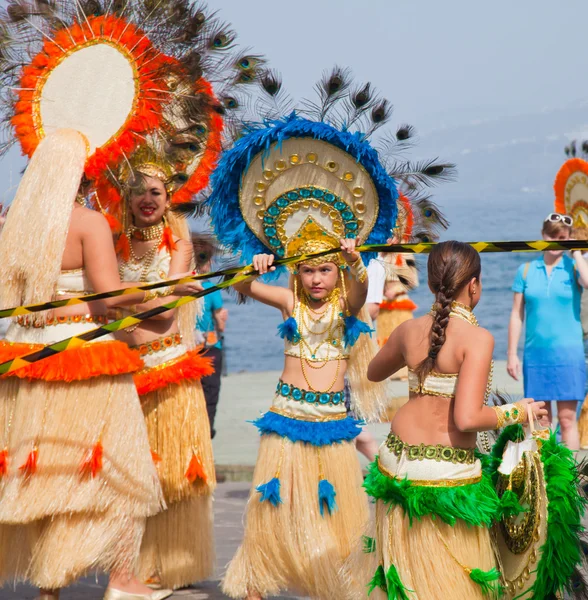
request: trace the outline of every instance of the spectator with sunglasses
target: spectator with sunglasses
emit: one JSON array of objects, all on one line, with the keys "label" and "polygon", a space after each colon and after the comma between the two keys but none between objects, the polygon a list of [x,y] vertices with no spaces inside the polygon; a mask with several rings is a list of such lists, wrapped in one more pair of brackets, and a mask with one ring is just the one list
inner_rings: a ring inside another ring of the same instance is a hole
[{"label": "spectator with sunglasses", "polygon": [[[586,380],[586,366],[584,357],[583,336],[580,315],[580,304],[582,288],[588,287],[588,264],[580,251],[574,251],[571,258],[562,251],[546,251],[539,259],[520,265],[513,285],[514,297],[508,332],[508,350],[507,371],[516,381],[523,375],[525,396],[546,402],[551,420],[551,401],[557,401],[557,412],[563,441],[572,449],[580,449],[576,415],[577,403],[584,399]],[[543,240],[551,241],[570,240],[573,221],[569,215],[550,213],[544,221],[542,231]],[[526,313],[524,353],[522,367],[517,350]]]}]

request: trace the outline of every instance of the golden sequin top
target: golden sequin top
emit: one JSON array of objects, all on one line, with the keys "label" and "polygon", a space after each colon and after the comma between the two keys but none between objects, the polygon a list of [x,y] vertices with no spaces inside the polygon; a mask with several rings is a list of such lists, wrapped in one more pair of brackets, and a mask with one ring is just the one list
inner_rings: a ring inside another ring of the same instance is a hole
[{"label": "golden sequin top", "polygon": [[425,379],[421,386],[417,376],[412,370],[408,370],[408,377],[409,391],[416,394],[438,396],[451,399],[455,398],[455,394],[458,378],[458,374],[445,374],[432,371]]},{"label": "golden sequin top", "polygon": [[142,275],[144,271],[144,262],[135,263],[131,260],[127,262],[119,260],[121,280],[127,282],[137,282],[142,281],[150,283],[156,282],[168,279],[168,275],[171,261],[171,255],[165,246],[157,251],[143,279]]},{"label": "golden sequin top", "polygon": [[285,355],[304,359],[309,362],[324,362],[349,359],[350,347],[345,347],[343,342],[344,326],[343,314],[338,303],[331,302],[323,313],[316,313],[302,302],[296,302],[291,319],[296,321],[299,333],[291,342],[285,336]]}]

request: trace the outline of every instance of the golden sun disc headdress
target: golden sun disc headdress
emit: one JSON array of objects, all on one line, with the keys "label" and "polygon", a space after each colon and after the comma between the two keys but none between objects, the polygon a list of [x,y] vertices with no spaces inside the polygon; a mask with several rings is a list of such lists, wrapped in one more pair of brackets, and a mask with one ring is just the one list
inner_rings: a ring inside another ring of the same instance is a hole
[{"label": "golden sun disc headdress", "polygon": [[582,230],[588,230],[588,162],[580,158],[571,158],[564,163],[557,174],[554,184],[555,200],[555,212],[570,215],[573,220],[573,227]]},{"label": "golden sun disc headdress", "polygon": [[[109,208],[116,206],[124,187],[118,179],[122,162],[131,168],[140,167],[139,159],[150,151],[155,163],[165,163],[162,172],[169,172],[169,185],[176,194],[175,202],[185,202],[206,186],[220,150],[223,120],[231,120],[233,112],[240,107],[238,88],[255,80],[263,60],[259,57],[233,52],[236,34],[226,27],[202,5],[183,0],[66,0],[58,2],[43,0],[12,0],[0,12],[0,83],[4,117],[13,127],[15,136],[0,141],[0,156],[17,139],[29,158],[44,137],[59,129],[74,129],[86,137],[88,152],[84,175],[100,187],[100,200]],[[210,81],[216,81],[214,93]]]}]

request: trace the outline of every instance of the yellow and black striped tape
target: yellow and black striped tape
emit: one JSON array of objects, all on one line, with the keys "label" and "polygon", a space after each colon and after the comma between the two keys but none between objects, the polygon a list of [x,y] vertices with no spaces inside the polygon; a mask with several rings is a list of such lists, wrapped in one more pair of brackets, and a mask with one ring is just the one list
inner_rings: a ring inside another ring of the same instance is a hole
[{"label": "yellow and black striped tape", "polygon": [[204,290],[189,296],[185,296],[168,303],[146,311],[138,313],[99,327],[79,335],[68,338],[47,346],[38,351],[0,364],[0,375],[8,374],[31,364],[56,355],[62,352],[79,347],[89,342],[109,334],[138,324],[162,313],[179,307],[197,299],[245,280],[250,273],[236,276]]},{"label": "yellow and black striped tape", "polygon": [[[7,374],[64,351],[78,347],[88,342],[112,333],[138,324],[162,313],[179,307],[214,292],[243,281],[256,272],[250,267],[240,267],[203,275],[198,275],[142,286],[43,304],[0,311],[0,316],[11,316],[82,303],[170,285],[219,276],[234,276],[216,285],[189,296],[185,296],[166,304],[119,320],[47,346],[40,350],[25,356],[0,364],[0,375]],[[537,241],[472,242],[467,243],[480,253],[511,252],[539,252],[549,250],[588,250],[588,241],[564,241],[552,242],[541,240]],[[363,245],[357,248],[360,252],[387,252],[425,254],[429,253],[436,243],[382,244]],[[287,265],[331,254],[340,251],[331,249],[315,253],[275,260],[275,265]]]},{"label": "yellow and black striped tape", "polygon": [[[238,267],[219,271],[173,279],[105,292],[36,304],[5,309],[0,309],[0,318],[4,318],[23,315],[126,295],[205,279],[231,276],[240,273],[244,267]],[[542,240],[538,241],[471,242],[467,243],[480,253],[515,252],[539,252],[549,250],[588,250],[588,241],[567,241],[549,242]],[[357,249],[362,252],[383,252],[428,254],[436,243],[408,243],[391,245],[381,244],[362,245]],[[339,249],[321,251],[321,252],[276,260],[274,265],[287,265],[314,258],[339,252]]]}]

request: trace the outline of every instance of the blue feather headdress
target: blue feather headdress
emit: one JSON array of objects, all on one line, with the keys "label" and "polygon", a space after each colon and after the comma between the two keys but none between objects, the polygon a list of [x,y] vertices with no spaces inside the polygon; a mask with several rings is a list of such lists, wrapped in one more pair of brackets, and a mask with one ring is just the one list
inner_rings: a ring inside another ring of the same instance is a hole
[{"label": "blue feather headdress", "polygon": [[[370,144],[370,136],[390,118],[390,104],[376,95],[368,83],[353,90],[347,70],[336,68],[317,85],[319,103],[305,102],[299,111],[291,110],[291,102],[281,103],[281,81],[273,72],[267,71],[259,79],[264,96],[256,104],[257,118],[244,123],[237,140],[222,156],[211,180],[212,191],[208,201],[214,229],[221,243],[240,255],[243,262],[249,263],[255,254],[269,251],[279,257],[298,255],[308,250],[304,243],[310,240],[322,243],[324,248],[337,247],[340,237],[357,238],[359,243],[386,243],[397,223],[399,187],[405,196],[437,179],[449,176],[454,166],[432,161],[416,165],[389,159],[405,147],[413,133],[412,127],[402,125],[393,138],[387,137],[378,151]],[[416,223],[414,238],[426,237],[418,232],[421,221],[443,226],[443,219],[428,198],[416,199],[410,216]],[[419,220],[418,202],[423,203],[423,219]],[[373,256],[363,253],[365,263]],[[399,218],[407,218],[404,209]]]}]

